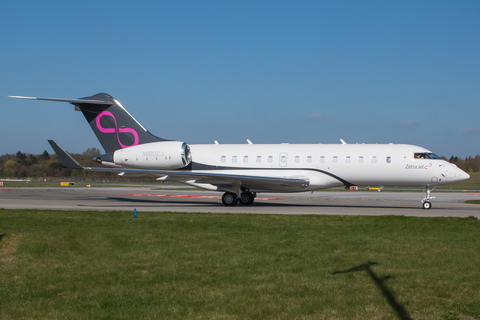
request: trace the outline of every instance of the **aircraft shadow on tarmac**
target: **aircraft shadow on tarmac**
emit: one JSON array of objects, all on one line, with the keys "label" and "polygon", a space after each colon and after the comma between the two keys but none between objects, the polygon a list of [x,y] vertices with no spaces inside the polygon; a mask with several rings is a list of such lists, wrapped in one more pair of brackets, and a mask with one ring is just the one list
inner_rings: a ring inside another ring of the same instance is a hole
[{"label": "aircraft shadow on tarmac", "polygon": [[[414,204],[407,206],[403,206],[373,205],[343,204],[310,203],[300,204],[284,203],[280,203],[272,201],[258,201],[250,206],[243,206],[239,204],[238,206],[247,207],[292,207],[305,208],[309,207],[324,208],[351,208],[374,209],[394,209],[417,210],[422,208],[418,205]],[[142,203],[147,205],[152,204],[166,206],[171,204],[176,206],[181,205],[189,206],[193,205],[210,206],[223,206],[222,202],[217,199],[212,200],[206,199],[200,201],[190,200],[186,201],[182,200],[166,200],[165,198],[153,199],[122,197],[107,197],[107,199],[123,202],[127,202],[139,204]],[[436,210],[442,209],[437,207],[436,206]]]},{"label": "aircraft shadow on tarmac", "polygon": [[223,204],[217,200],[213,201],[197,201],[193,200],[185,201],[178,201],[159,199],[143,199],[133,198],[113,197],[107,197],[107,199],[114,200],[122,202],[141,203],[150,204],[158,204],[156,205],[165,204],[170,204],[197,205],[202,205],[207,206],[218,205],[222,205],[223,207]]}]

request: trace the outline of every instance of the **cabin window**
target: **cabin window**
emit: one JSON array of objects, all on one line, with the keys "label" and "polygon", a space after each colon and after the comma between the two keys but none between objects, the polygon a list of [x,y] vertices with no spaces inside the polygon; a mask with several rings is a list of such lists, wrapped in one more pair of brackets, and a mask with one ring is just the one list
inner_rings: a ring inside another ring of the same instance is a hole
[{"label": "cabin window", "polygon": [[268,156],[268,162],[271,163],[273,162],[273,156]]},{"label": "cabin window", "polygon": [[376,156],[372,156],[371,162],[373,163],[377,163],[377,157]]},{"label": "cabin window", "polygon": [[258,163],[262,162],[261,161],[261,156],[257,156],[256,161]]},{"label": "cabin window", "polygon": [[226,156],[224,155],[222,156],[221,157],[221,162],[224,163],[226,162]]},{"label": "cabin window", "polygon": [[332,161],[333,163],[337,163],[338,161],[338,157],[337,156],[333,156],[333,160]]},{"label": "cabin window", "polygon": [[243,162],[246,163],[248,162],[248,156],[244,156],[243,158]]},{"label": "cabin window", "polygon": [[295,156],[295,160],[294,158],[295,163],[299,163],[300,161],[300,157],[299,156]]},{"label": "cabin window", "polygon": [[325,163],[325,156],[321,156],[320,159],[320,163]]},{"label": "cabin window", "polygon": [[233,156],[232,158],[232,162],[235,163],[237,162],[237,156]]},{"label": "cabin window", "polygon": [[280,163],[281,162],[282,163],[286,163],[286,159],[287,161],[286,156],[287,155],[281,155]]},{"label": "cabin window", "polygon": [[364,161],[364,157],[363,156],[359,156],[358,163],[363,163]]},{"label": "cabin window", "polygon": [[351,157],[350,156],[346,156],[345,162],[348,163],[352,162],[351,161]]},{"label": "cabin window", "polygon": [[311,163],[312,161],[312,156],[307,156],[307,163]]},{"label": "cabin window", "polygon": [[386,161],[387,163],[391,163],[391,158],[389,155],[387,158],[386,156]]}]

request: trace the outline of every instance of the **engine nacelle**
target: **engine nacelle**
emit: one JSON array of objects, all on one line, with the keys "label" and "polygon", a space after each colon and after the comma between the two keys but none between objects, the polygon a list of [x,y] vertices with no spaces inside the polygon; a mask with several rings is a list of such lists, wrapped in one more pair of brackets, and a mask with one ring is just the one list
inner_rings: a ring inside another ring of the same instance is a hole
[{"label": "engine nacelle", "polygon": [[167,170],[183,168],[191,163],[191,157],[190,148],[187,143],[179,141],[162,141],[160,142],[152,142],[116,150],[113,155],[113,160],[115,164],[130,168],[153,169]]}]

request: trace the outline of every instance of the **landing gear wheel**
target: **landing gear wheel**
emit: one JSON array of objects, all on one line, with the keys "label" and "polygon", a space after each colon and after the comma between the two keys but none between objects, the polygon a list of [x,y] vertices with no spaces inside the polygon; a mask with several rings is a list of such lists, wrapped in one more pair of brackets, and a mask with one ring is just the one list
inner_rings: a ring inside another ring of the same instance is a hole
[{"label": "landing gear wheel", "polygon": [[240,195],[240,199],[239,199],[241,204],[244,205],[250,205],[254,202],[255,196],[253,193],[249,192],[245,192]]},{"label": "landing gear wheel", "polygon": [[226,206],[234,206],[238,203],[238,199],[236,194],[227,192],[228,193],[224,193],[222,197],[222,203]]},{"label": "landing gear wheel", "polygon": [[422,207],[423,205],[423,209],[431,209],[432,205],[431,202],[427,201],[424,201]]}]

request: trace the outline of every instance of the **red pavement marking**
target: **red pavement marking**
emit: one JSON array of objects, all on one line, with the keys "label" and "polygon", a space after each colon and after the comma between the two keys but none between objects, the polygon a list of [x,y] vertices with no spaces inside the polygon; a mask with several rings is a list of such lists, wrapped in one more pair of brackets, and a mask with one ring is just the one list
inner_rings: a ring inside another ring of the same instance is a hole
[{"label": "red pavement marking", "polygon": [[[154,194],[123,194],[123,196],[136,196],[155,197],[164,197],[183,198],[196,198],[215,199],[221,199],[221,196],[207,196],[187,195],[174,195]],[[284,200],[281,198],[254,198],[257,200]]]}]

